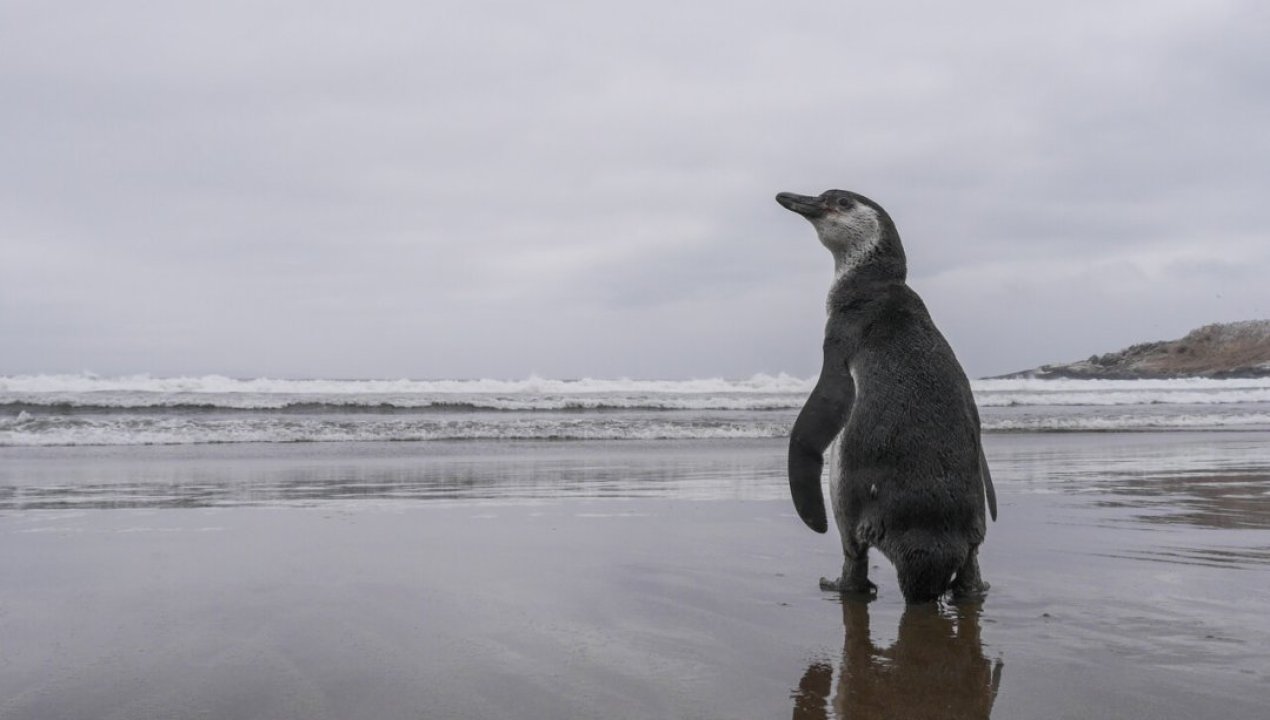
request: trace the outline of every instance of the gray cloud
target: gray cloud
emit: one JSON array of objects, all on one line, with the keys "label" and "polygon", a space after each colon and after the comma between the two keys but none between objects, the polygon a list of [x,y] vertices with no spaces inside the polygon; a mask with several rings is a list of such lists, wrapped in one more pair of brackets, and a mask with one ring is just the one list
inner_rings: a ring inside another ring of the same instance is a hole
[{"label": "gray cloud", "polygon": [[912,279],[972,374],[996,373],[1180,334],[1196,324],[1270,315],[1263,279],[1270,271],[1268,185],[1270,86],[1261,38],[1268,11],[1249,2],[1079,2],[1044,8],[1011,5],[858,7],[822,3],[630,4],[184,3],[167,6],[122,2],[73,6],[11,3],[0,10],[3,39],[0,167],[0,372],[68,371],[356,376],[692,376],[815,371],[829,261],[807,227],[771,202],[775,191],[845,187],[869,194],[891,210],[908,245]]}]

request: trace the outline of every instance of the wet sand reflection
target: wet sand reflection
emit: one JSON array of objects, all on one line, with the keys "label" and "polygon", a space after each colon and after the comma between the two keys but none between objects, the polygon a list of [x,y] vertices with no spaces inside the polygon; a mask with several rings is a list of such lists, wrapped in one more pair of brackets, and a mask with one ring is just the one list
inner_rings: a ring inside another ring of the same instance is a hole
[{"label": "wet sand reflection", "polygon": [[793,720],[920,718],[989,718],[1001,681],[1004,661],[985,658],[980,638],[980,606],[941,608],[933,604],[907,607],[901,618],[896,642],[885,648],[875,645],[870,634],[868,604],[845,601],[842,606],[845,638],[842,661],[834,681],[835,669],[831,662],[814,662],[808,667],[794,694]]},{"label": "wet sand reflection", "polygon": [[1203,472],[1171,475],[1126,475],[1108,481],[1108,499],[1101,501],[1104,506],[1146,510],[1151,512],[1140,514],[1141,519],[1147,522],[1185,525],[1217,529],[1270,529],[1270,476],[1263,467],[1237,469],[1220,474]]}]

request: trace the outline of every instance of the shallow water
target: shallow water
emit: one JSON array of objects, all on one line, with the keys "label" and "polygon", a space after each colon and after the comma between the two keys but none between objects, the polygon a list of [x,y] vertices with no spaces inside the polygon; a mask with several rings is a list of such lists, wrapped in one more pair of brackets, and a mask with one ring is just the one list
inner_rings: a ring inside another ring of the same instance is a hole
[{"label": "shallow water", "polygon": [[0,510],[157,508],[254,506],[269,507],[410,505],[421,502],[486,501],[503,503],[598,498],[738,499],[784,499],[784,460],[778,443],[772,441],[646,442],[460,442],[325,444],[245,444],[190,446],[31,448],[0,448]]},{"label": "shallow water", "polygon": [[[89,509],[243,506],[298,506],[371,501],[379,503],[460,500],[524,501],[573,498],[780,499],[786,498],[784,439],[690,441],[527,442],[453,441],[430,442],[233,444],[120,447],[0,447],[0,510]],[[1270,500],[1264,480],[1270,466],[1270,432],[1135,433],[1063,433],[987,435],[985,441],[996,481],[1017,484],[1019,492],[1097,494],[1162,522],[1266,527]]]},{"label": "shallow water", "polygon": [[807,532],[787,502],[782,441],[237,445],[178,447],[0,449],[0,718],[275,717],[853,717],[1152,718],[1261,718],[1270,692],[1270,447],[1258,433],[992,434],[986,440],[1002,511],[983,548],[982,567],[993,588],[983,606],[905,608],[886,560],[872,558],[880,598],[868,605],[844,604],[815,585],[841,563],[835,538]]}]

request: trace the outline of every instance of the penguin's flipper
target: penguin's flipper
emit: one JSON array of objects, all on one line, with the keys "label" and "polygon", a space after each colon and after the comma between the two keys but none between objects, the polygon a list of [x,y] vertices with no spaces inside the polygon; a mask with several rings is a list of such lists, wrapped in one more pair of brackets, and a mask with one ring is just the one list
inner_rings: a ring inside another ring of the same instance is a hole
[{"label": "penguin's flipper", "polygon": [[828,527],[821,482],[825,451],[844,427],[854,395],[854,384],[847,370],[844,357],[835,344],[827,341],[825,347],[825,359],[818,382],[801,411],[792,429],[789,448],[788,473],[792,498],[799,516],[814,532],[825,533]]},{"label": "penguin's flipper", "polygon": [[994,486],[992,480],[989,468],[981,444],[979,450],[979,461],[981,473],[981,477],[983,482],[987,504],[992,520],[996,522],[997,516],[997,504]]},{"label": "penguin's flipper", "polygon": [[976,436],[978,443],[978,454],[981,477],[988,509],[992,520],[997,521],[997,505],[995,491],[990,472],[983,449],[981,435],[981,423],[976,403],[971,402],[970,408],[973,419]]}]

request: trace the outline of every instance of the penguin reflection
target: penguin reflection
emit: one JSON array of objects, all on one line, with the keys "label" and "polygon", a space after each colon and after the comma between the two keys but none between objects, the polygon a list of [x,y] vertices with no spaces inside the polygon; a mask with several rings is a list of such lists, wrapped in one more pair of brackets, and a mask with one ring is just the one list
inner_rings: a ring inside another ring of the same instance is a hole
[{"label": "penguin reflection", "polygon": [[844,652],[840,672],[835,689],[832,663],[814,662],[807,670],[794,696],[793,720],[864,719],[937,719],[988,718],[1000,683],[1003,661],[986,659],[980,642],[979,606],[955,607],[945,612],[933,603],[907,606],[901,619],[897,639],[889,648],[879,648],[870,640],[868,604],[845,601],[842,606],[845,630]]}]

